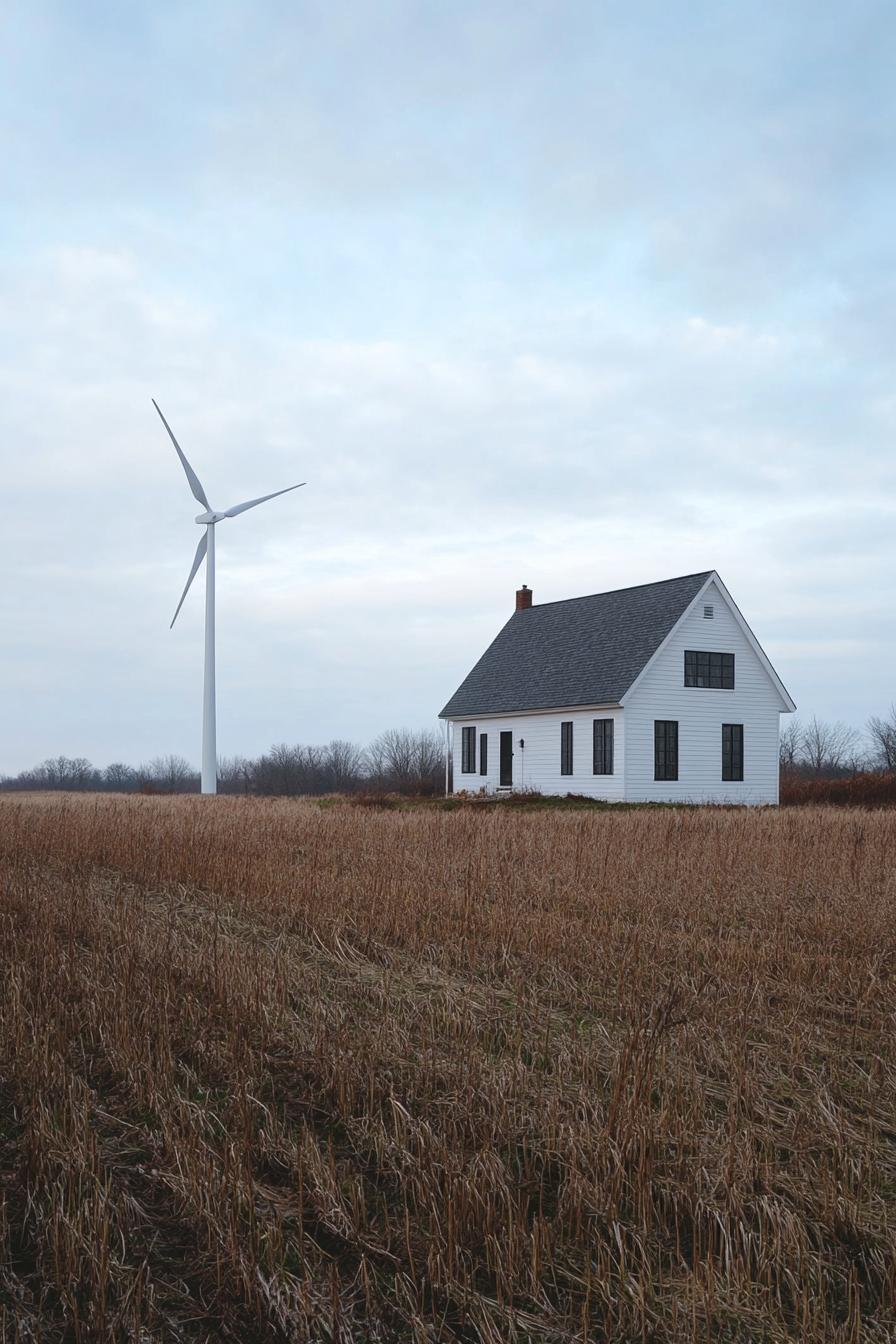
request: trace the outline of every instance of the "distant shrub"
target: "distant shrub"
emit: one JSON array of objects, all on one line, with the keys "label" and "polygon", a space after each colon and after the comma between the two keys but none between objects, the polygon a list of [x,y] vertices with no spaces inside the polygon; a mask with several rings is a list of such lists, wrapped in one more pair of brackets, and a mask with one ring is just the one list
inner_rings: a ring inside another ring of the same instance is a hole
[{"label": "distant shrub", "polygon": [[786,773],[782,777],[780,799],[782,806],[833,805],[875,808],[896,807],[896,772],[863,772],[842,778],[812,778]]},{"label": "distant shrub", "polygon": [[[402,804],[402,798],[394,793],[380,792],[364,792],[339,800],[341,801],[350,802],[352,806],[369,809],[394,810]],[[335,799],[326,801],[338,801]]]}]

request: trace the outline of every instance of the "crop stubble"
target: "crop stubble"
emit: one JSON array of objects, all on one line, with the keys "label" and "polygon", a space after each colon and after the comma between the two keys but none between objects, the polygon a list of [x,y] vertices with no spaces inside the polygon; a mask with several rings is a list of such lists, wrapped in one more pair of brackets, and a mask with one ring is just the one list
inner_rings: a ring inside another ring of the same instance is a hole
[{"label": "crop stubble", "polygon": [[896,1330],[894,984],[896,815],[887,812],[759,811],[510,812],[499,808],[375,810],[342,803],[192,798],[33,797],[0,799],[0,1317],[4,1339],[61,1340],[890,1340]]}]

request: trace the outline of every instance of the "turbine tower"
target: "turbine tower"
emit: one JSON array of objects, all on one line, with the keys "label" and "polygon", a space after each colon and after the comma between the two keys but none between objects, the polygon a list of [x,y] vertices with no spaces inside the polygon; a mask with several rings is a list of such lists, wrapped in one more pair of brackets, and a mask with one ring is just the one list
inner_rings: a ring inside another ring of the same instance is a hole
[{"label": "turbine tower", "polygon": [[193,495],[206,511],[196,517],[195,522],[206,528],[198,544],[189,576],[171,623],[172,628],[202,561],[207,559],[206,580],[204,683],[201,778],[201,793],[216,794],[217,787],[215,664],[215,526],[221,520],[234,517],[260,504],[297,488],[305,482],[235,505],[225,511],[215,511],[210,505],[202,485],[179,445],[159,406],[153,398],[153,404],[173,444],[183,467]]}]

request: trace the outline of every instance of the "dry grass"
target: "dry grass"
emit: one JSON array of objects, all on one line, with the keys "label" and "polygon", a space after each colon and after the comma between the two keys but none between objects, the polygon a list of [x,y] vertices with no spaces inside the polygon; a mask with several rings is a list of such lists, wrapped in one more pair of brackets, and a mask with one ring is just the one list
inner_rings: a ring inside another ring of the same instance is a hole
[{"label": "dry grass", "polygon": [[264,800],[21,798],[0,799],[0,1328],[3,1340],[564,1341],[890,1341],[896,1331],[894,1040],[896,917],[896,815],[883,812],[519,812],[495,809],[397,812]]}]

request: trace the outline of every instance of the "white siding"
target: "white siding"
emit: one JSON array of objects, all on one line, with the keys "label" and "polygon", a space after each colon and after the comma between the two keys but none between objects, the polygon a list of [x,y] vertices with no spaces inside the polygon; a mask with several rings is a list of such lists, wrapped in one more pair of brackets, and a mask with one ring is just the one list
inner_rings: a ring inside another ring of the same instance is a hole
[{"label": "white siding", "polygon": [[[620,801],[624,796],[625,740],[622,709],[577,709],[573,711],[555,711],[457,721],[453,723],[453,786],[455,791],[494,791],[499,784],[500,732],[513,732],[513,786],[514,790],[533,789],[546,794],[584,794],[595,798]],[[593,722],[595,718],[612,718],[614,722],[614,774],[610,775],[593,775]],[[476,728],[477,753],[475,774],[462,774],[462,728],[471,726]],[[573,775],[561,775],[561,722],[573,722]],[[487,776],[479,775],[479,734],[488,733]],[[520,738],[526,743],[523,749],[519,747]]]},{"label": "white siding", "polygon": [[[625,697],[626,743],[625,799],[634,800],[758,803],[778,802],[778,751],[781,702],[777,690],[714,582],[676,629],[671,640],[630,695]],[[735,656],[735,690],[726,690],[684,687],[684,653],[686,649],[733,652]],[[654,781],[654,721],[660,719],[678,721],[679,777],[677,781]],[[744,731],[744,780],[740,782],[721,781],[721,724],[741,723]],[[713,620],[703,617],[704,603],[714,606]]]}]

